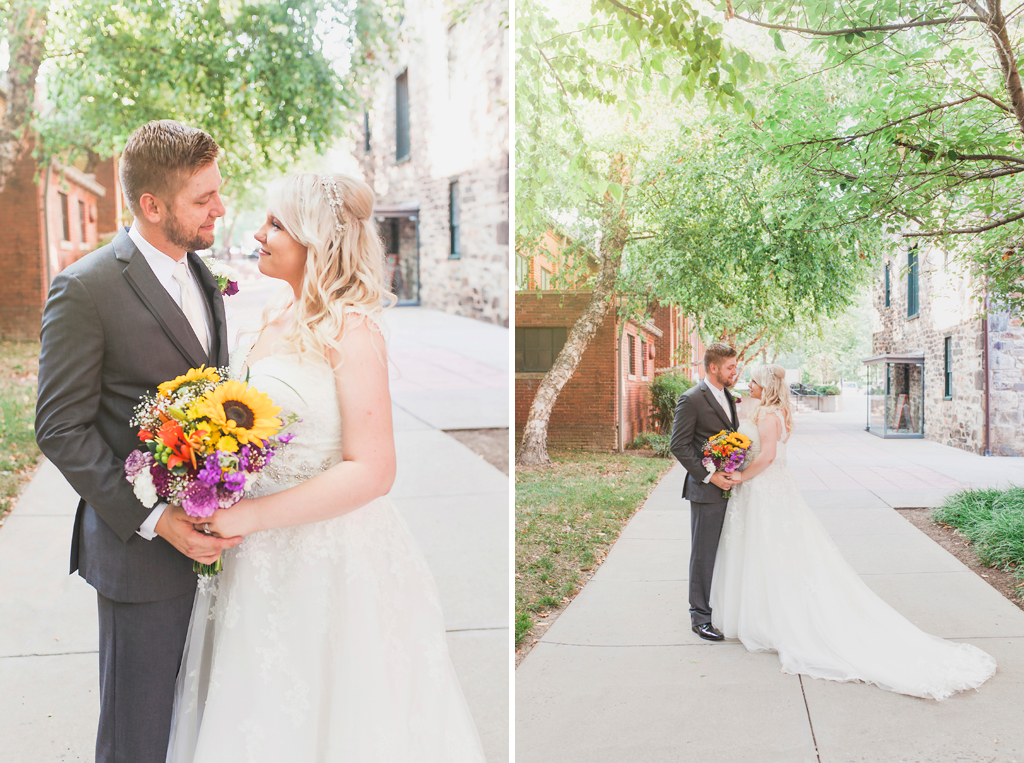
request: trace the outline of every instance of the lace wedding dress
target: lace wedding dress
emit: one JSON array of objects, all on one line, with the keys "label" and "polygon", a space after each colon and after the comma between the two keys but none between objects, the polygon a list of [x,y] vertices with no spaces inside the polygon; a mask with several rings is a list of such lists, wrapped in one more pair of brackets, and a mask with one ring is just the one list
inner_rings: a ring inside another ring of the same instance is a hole
[{"label": "lace wedding dress", "polygon": [[[839,681],[864,681],[897,693],[941,700],[957,692],[978,687],[995,673],[995,659],[973,645],[953,642],[924,633],[877,596],[843,558],[839,550],[806,503],[792,473],[786,466],[786,442],[780,441],[774,462],[760,475],[734,488],[728,507],[713,574],[711,600],[713,624],[728,638],[739,638],[749,651],[777,651],[784,672]],[[757,425],[746,419],[738,430],[752,440],[751,454],[761,451]]]},{"label": "lace wedding dress", "polygon": [[[448,655],[443,617],[430,571],[406,526],[386,496],[332,520],[254,533],[223,555],[223,572],[200,580],[177,687],[167,763],[477,763],[484,760],[479,739]],[[246,495],[259,496],[286,490],[341,460],[342,429],[333,372],[327,362],[311,362],[290,354],[277,354],[255,361],[249,370],[249,383],[302,421],[289,429],[297,437],[278,453]],[[232,376],[237,378],[251,344],[232,357]]]}]

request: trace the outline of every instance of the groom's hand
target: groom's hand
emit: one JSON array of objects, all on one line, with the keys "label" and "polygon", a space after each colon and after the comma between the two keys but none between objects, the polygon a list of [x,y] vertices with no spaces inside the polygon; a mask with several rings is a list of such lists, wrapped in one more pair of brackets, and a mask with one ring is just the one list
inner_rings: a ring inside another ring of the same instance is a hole
[{"label": "groom's hand", "polygon": [[724,490],[730,490],[734,483],[727,474],[717,471],[709,478],[711,483]]},{"label": "groom's hand", "polygon": [[242,536],[223,538],[207,535],[199,531],[181,507],[171,504],[164,511],[155,528],[157,534],[166,540],[187,557],[204,564],[213,564],[224,549],[231,548],[241,543],[243,539]]}]

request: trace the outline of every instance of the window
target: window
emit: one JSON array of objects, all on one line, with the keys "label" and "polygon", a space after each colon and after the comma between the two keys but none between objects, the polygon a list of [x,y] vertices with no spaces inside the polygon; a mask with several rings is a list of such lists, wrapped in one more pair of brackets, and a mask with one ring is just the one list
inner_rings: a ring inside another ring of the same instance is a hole
[{"label": "window", "polygon": [[628,364],[628,375],[635,377],[636,373],[636,335],[628,334],[628,353],[629,357]]},{"label": "window", "polygon": [[890,265],[886,262],[884,273],[884,291],[885,307],[888,308],[891,304],[891,293],[890,270]]},{"label": "window", "polygon": [[551,290],[551,280],[552,274],[549,270],[542,268],[538,268],[537,274],[538,280],[538,286],[537,288],[543,291]]},{"label": "window", "polygon": [[69,206],[68,195],[59,191],[60,202],[61,200],[62,228],[62,241],[66,241],[70,242],[70,229]]},{"label": "window", "polygon": [[80,200],[78,204],[80,224],[81,242],[84,244],[87,240],[87,229],[86,206],[85,202]]},{"label": "window", "polygon": [[953,394],[952,377],[952,341],[950,336],[946,336],[944,342],[944,398],[951,399]]},{"label": "window", "polygon": [[515,259],[516,270],[515,277],[516,290],[526,290],[528,287],[529,263],[529,258],[523,255],[517,253]]},{"label": "window", "polygon": [[648,374],[647,371],[648,360],[647,353],[647,345],[646,341],[641,340],[641,374],[642,378],[646,379]]},{"label": "window", "polygon": [[918,264],[918,256],[916,247],[908,251],[907,297],[907,314],[908,318],[917,316],[919,309],[919,305],[918,301],[919,297],[919,288],[918,281],[919,277]]},{"label": "window", "polygon": [[558,354],[564,346],[568,330],[564,327],[538,328],[521,328],[517,327],[515,331],[515,373],[523,373],[546,372],[550,370]]},{"label": "window", "polygon": [[368,154],[372,152],[371,139],[371,133],[369,115],[368,110],[364,110],[364,153]]},{"label": "window", "polygon": [[408,78],[408,69],[396,78],[396,162],[400,162],[410,158],[410,124]]},{"label": "window", "polygon": [[449,259],[459,259],[461,255],[459,230],[460,208],[458,181],[450,181],[449,188],[449,215],[450,237],[450,250]]}]

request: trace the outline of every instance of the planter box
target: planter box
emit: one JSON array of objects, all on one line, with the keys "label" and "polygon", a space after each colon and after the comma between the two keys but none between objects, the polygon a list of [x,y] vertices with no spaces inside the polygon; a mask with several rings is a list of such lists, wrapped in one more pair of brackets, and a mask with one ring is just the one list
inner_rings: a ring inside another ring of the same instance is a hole
[{"label": "planter box", "polygon": [[817,409],[821,412],[837,412],[843,408],[841,395],[823,395],[818,397],[819,404]]}]

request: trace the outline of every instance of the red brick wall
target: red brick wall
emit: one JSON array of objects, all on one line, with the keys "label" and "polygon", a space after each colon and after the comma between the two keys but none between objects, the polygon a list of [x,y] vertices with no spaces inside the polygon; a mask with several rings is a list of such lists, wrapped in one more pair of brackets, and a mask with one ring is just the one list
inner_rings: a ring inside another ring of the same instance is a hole
[{"label": "red brick wall", "polygon": [[0,337],[8,339],[38,339],[42,311],[48,285],[44,255],[42,216],[42,194],[35,181],[36,166],[31,154],[31,144],[16,165],[0,198],[0,266],[4,275],[0,282]]},{"label": "red brick wall", "polygon": [[97,212],[97,234],[100,239],[109,234],[116,233],[121,223],[122,211],[124,205],[118,173],[118,164],[115,158],[111,157],[97,166],[95,174],[96,182],[105,188],[106,194],[96,200]]},{"label": "red brick wall", "polygon": [[[53,276],[78,259],[97,248],[98,238],[98,197],[93,192],[71,180],[69,176],[56,168],[52,172],[49,193],[49,230],[51,259]],[[68,196],[69,229],[69,240],[64,240],[61,197],[61,192]],[[81,211],[78,202],[83,202],[85,206],[84,238]],[[38,214],[42,214],[41,208]]]},{"label": "red brick wall", "polygon": [[[615,309],[609,309],[607,316],[588,346],[575,373],[562,390],[553,410],[548,429],[548,445],[606,451],[616,449],[615,368]],[[571,294],[532,291],[516,293],[515,317],[516,327],[572,327],[591,297],[590,291]],[[542,378],[541,374],[515,374],[515,413],[517,442],[521,437],[533,399]]]},{"label": "red brick wall", "polygon": [[[646,374],[642,354],[647,343],[653,343],[657,346],[657,338],[654,333],[629,321],[625,327],[622,339],[622,377],[624,381],[623,412],[623,443],[628,444],[641,432],[653,430],[650,413],[650,401],[647,386],[654,376],[655,362],[657,358],[657,348],[655,358],[648,357],[646,363]],[[634,347],[634,376],[629,373],[629,335],[635,336]]]}]

